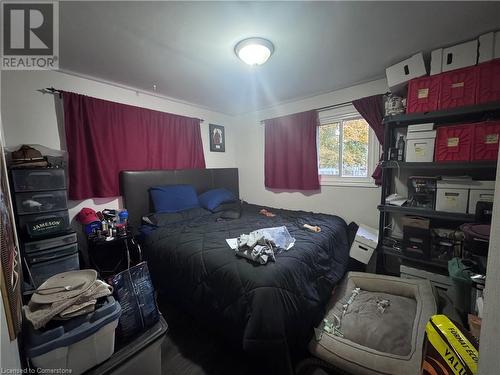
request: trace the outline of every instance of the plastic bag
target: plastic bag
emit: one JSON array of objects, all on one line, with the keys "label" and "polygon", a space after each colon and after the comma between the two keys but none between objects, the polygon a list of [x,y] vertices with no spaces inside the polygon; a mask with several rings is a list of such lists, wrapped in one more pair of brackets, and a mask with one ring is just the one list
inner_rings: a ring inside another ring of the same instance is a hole
[{"label": "plastic bag", "polygon": [[128,338],[155,324],[159,319],[159,312],[156,303],[154,290],[146,261],[142,262],[134,266],[111,277],[108,281],[114,288],[114,297],[120,304],[122,308],[122,314],[119,321],[118,328],[118,333],[121,339]]}]

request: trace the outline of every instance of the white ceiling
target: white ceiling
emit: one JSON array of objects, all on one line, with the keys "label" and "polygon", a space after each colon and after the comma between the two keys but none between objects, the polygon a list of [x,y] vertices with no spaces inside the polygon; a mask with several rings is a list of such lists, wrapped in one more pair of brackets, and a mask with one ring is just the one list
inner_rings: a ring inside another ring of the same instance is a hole
[{"label": "white ceiling", "polygon": [[[383,77],[386,67],[421,50],[428,52],[434,48],[460,42],[500,27],[500,2],[220,2],[60,2],[60,64],[62,69],[127,85],[140,89],[149,90],[156,84],[158,93],[229,114],[238,114],[268,107],[278,103],[326,92]],[[250,68],[237,59],[233,52],[234,45],[241,39],[254,36],[265,37],[275,43],[275,52],[266,65]]]}]

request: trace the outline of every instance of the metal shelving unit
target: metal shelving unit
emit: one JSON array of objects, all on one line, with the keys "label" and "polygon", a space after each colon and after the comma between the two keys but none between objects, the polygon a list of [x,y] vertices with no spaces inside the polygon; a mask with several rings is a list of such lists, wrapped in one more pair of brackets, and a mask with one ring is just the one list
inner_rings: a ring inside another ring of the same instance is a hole
[{"label": "metal shelving unit", "polygon": [[379,211],[389,213],[396,213],[400,214],[420,216],[433,219],[449,220],[454,221],[462,222],[462,223],[474,221],[474,215],[467,214],[453,213],[440,211],[430,210],[420,208],[408,207],[404,207],[388,205],[379,205],[378,207]]},{"label": "metal shelving unit", "polygon": [[[421,175],[437,176],[442,175],[470,175],[477,179],[483,179],[487,180],[495,178],[497,167],[497,161],[459,162],[433,162],[423,163],[387,161],[389,147],[394,146],[396,141],[395,135],[409,125],[424,123],[434,123],[436,127],[444,126],[462,123],[470,123],[496,119],[500,119],[500,102],[490,103],[439,111],[396,115],[384,118],[384,159],[381,164],[382,170],[382,183],[380,204],[378,208],[380,212],[379,231],[379,253],[384,261],[386,255],[398,258],[400,262],[405,262],[422,265],[422,267],[446,269],[445,263],[438,263],[430,260],[410,258],[388,246],[384,246],[384,239],[391,237],[387,228],[393,215],[407,215],[427,217],[433,222],[457,228],[460,224],[474,221],[474,215],[453,213],[410,207],[386,205],[385,199],[390,193],[394,192],[395,176],[403,172],[414,173]],[[386,272],[385,262],[380,261],[378,265],[379,272]]]}]

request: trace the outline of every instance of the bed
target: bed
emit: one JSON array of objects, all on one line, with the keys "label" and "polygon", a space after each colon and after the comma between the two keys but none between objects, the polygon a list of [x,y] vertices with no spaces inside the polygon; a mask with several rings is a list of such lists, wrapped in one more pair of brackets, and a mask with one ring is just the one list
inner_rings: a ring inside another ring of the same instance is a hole
[{"label": "bed", "polygon": [[[144,251],[156,287],[180,308],[211,326],[249,353],[277,357],[294,348],[305,347],[313,332],[313,327],[317,325],[324,315],[324,308],[330,297],[333,288],[346,272],[349,250],[348,227],[344,220],[336,216],[306,212],[266,208],[277,216],[269,217],[259,214],[261,206],[242,203],[240,219],[222,220],[208,211],[189,215],[164,225],[150,226],[144,239]],[[148,189],[153,186],[186,183],[191,183],[199,193],[215,187],[225,187],[238,195],[238,169],[224,169],[208,169],[197,171],[123,171],[120,178],[124,204],[128,209],[131,223],[137,227],[143,215],[152,211],[148,196]],[[277,254],[276,261],[261,266],[236,256],[225,240],[257,229],[285,225],[296,241],[291,249]],[[321,226],[321,232],[313,233],[304,229],[303,223]]]}]

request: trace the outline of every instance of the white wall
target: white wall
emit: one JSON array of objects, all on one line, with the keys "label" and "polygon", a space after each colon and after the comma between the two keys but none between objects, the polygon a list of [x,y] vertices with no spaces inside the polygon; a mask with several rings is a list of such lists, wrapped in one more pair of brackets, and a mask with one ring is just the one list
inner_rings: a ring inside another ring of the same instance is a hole
[{"label": "white wall", "polygon": [[[42,94],[38,90],[48,87],[53,87],[103,99],[181,115],[200,118],[205,120],[202,124],[202,135],[205,158],[207,168],[228,167],[236,167],[235,155],[236,145],[233,122],[234,118],[221,113],[215,112],[192,105],[141,92],[121,86],[110,84],[65,73],[52,71],[3,71],[1,89],[4,94],[2,98],[1,106],[4,125],[6,146],[16,146],[22,144],[40,144],[55,149],[61,149],[60,135],[56,116],[54,96],[50,94]],[[225,125],[226,141],[226,153],[209,152],[209,146],[208,127],[210,123]],[[72,218],[82,207],[109,208],[117,208],[122,204],[118,198],[88,200],[79,202],[71,202],[70,214]]]},{"label": "white wall", "polygon": [[[500,281],[500,232],[498,229],[500,226],[500,173],[497,172],[496,178],[494,202],[493,215],[491,228],[487,267],[487,278],[484,299],[485,300],[483,318],[481,330],[480,356],[479,363],[479,375],[499,374],[500,358],[498,351],[500,340],[500,326],[498,322],[500,321],[500,293],[499,289]],[[500,157],[497,163],[497,171],[500,171]]]},{"label": "white wall", "polygon": [[[10,341],[5,311],[2,297],[0,295],[0,365],[0,369],[21,369],[18,347],[17,340]],[[3,152],[4,140],[4,133],[2,123],[2,114],[0,110],[0,152]],[[4,92],[0,90],[0,101],[3,96]],[[0,74],[0,83],[1,81],[2,74]]]},{"label": "white wall", "polygon": [[375,187],[358,187],[322,186],[320,193],[310,195],[297,192],[284,192],[276,193],[265,189],[264,182],[264,126],[259,122],[262,120],[337,104],[367,96],[387,92],[387,85],[385,79],[383,79],[285,104],[270,109],[239,116],[236,120],[238,132],[237,138],[239,142],[238,162],[240,181],[240,194],[243,199],[249,202],[279,208],[298,209],[339,215],[348,222],[353,221],[373,227],[378,229],[378,212],[376,207],[380,200],[380,189]]}]

